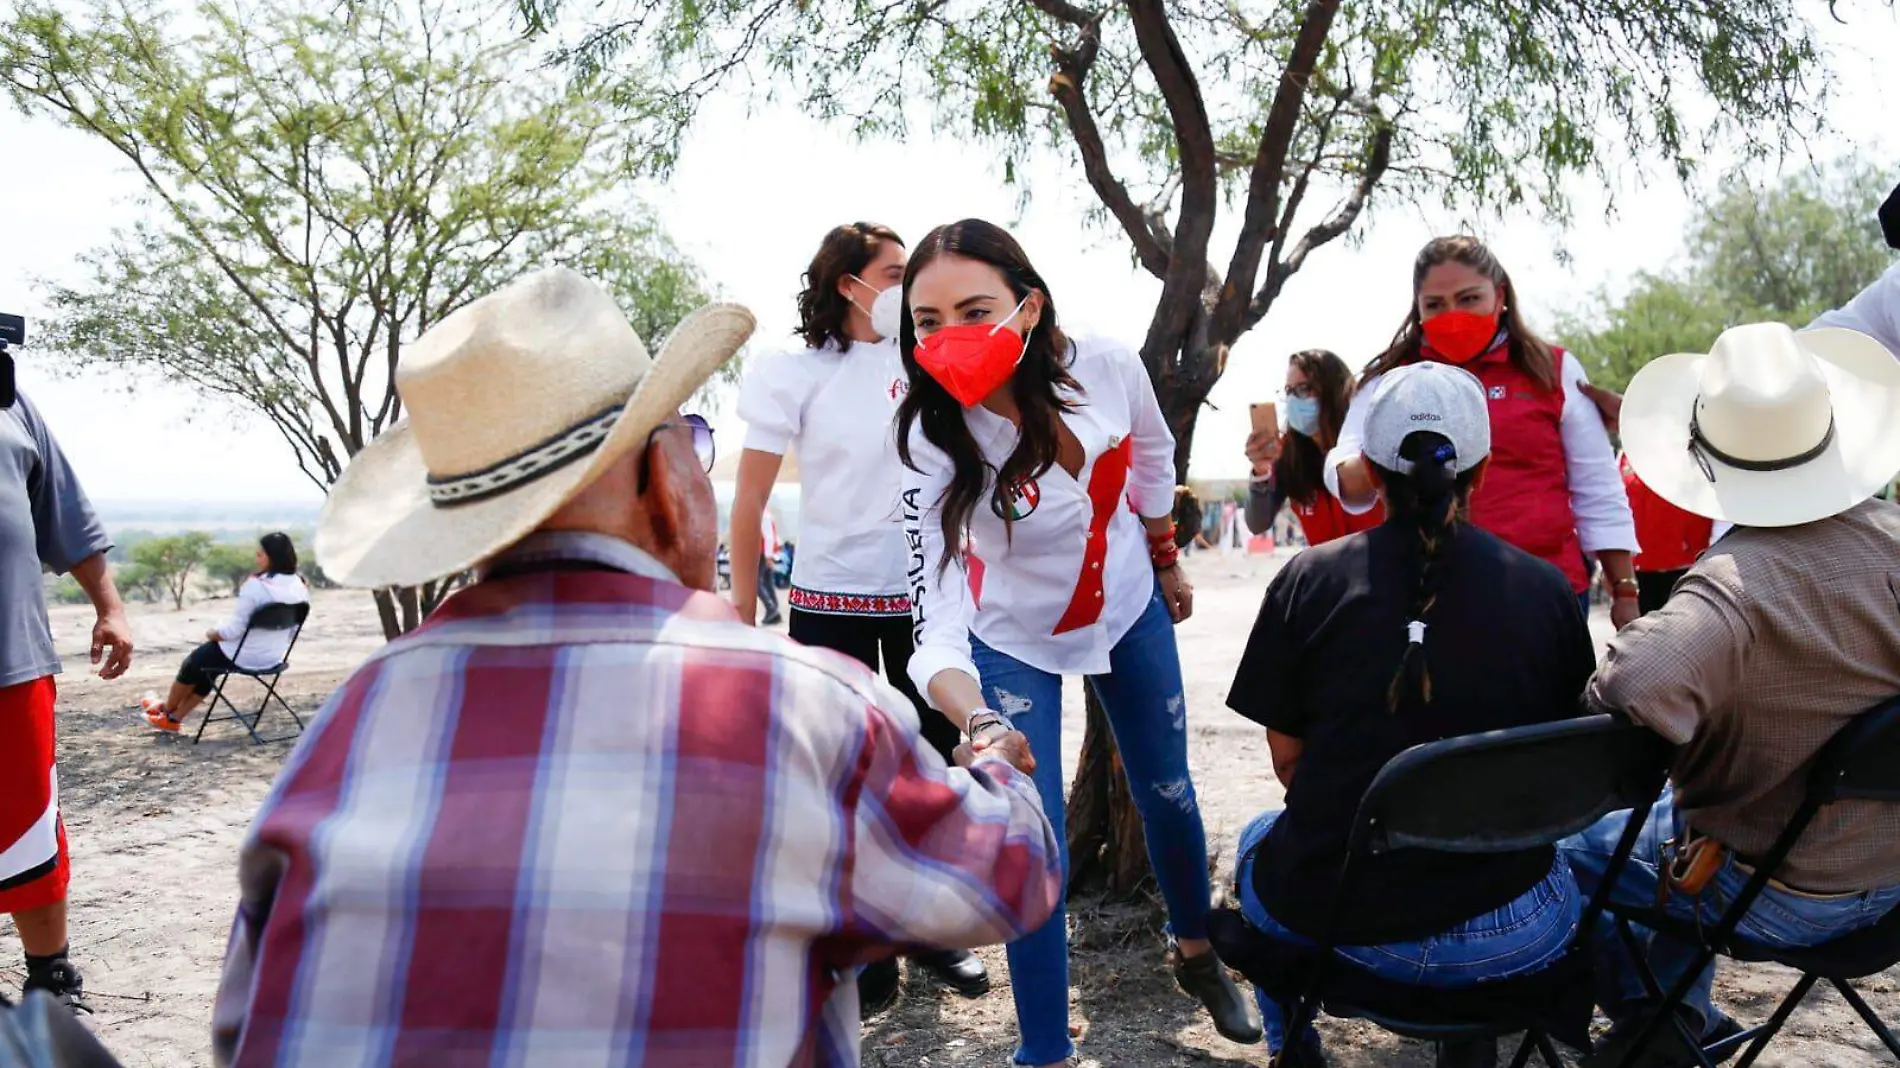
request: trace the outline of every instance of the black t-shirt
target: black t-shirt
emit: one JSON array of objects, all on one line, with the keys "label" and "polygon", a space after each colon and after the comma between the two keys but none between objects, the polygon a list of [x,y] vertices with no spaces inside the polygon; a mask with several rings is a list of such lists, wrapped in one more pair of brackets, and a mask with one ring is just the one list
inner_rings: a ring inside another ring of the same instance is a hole
[{"label": "black t-shirt", "polygon": [[[1228,698],[1230,707],[1263,726],[1304,741],[1284,812],[1258,850],[1253,885],[1270,915],[1306,937],[1323,938],[1353,820],[1361,797],[1385,763],[1409,747],[1445,738],[1572,717],[1595,663],[1591,637],[1568,581],[1558,569],[1468,524],[1459,524],[1444,545],[1438,598],[1429,613],[1423,650],[1432,680],[1429,704],[1409,694],[1396,712],[1389,708],[1388,689],[1408,642],[1407,629],[1421,565],[1417,532],[1409,523],[1391,523],[1302,552],[1271,583]],[[1551,848],[1484,856],[1401,850],[1364,862],[1342,907],[1337,945],[1372,945],[1423,939],[1502,906],[1537,884],[1554,862]]]}]

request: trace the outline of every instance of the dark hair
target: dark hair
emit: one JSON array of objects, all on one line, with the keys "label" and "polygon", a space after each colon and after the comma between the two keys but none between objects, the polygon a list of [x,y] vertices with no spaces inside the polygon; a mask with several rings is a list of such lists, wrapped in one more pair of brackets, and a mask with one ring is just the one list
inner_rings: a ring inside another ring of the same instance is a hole
[{"label": "dark hair", "polygon": [[1406,320],[1387,349],[1364,369],[1359,384],[1420,358],[1423,333],[1417,298],[1425,276],[1433,268],[1449,262],[1458,262],[1484,275],[1499,288],[1504,309],[1501,320],[1506,332],[1510,362],[1547,392],[1559,388],[1557,357],[1550,344],[1533,332],[1522,318],[1511,278],[1483,241],[1468,235],[1436,238],[1423,247],[1414,264],[1412,299]]},{"label": "dark hair", "polygon": [[855,222],[834,227],[824,238],[803,275],[804,286],[797,299],[800,322],[798,333],[811,348],[821,347],[827,340],[835,341],[840,348],[848,348],[852,341],[844,329],[852,305],[839,290],[839,282],[847,276],[860,274],[876,256],[882,243],[887,242],[903,245],[902,239],[889,227],[865,222]]},{"label": "dark hair", "polygon": [[265,574],[276,575],[296,575],[298,568],[298,558],[293,542],[286,533],[274,532],[264,535],[260,540],[260,547],[267,557],[268,563]]},{"label": "dark hair", "polygon": [[[1402,441],[1398,455],[1414,464],[1411,473],[1404,474],[1373,465],[1384,487],[1388,524],[1403,524],[1416,530],[1419,548],[1417,581],[1407,621],[1427,622],[1444,580],[1442,550],[1462,519],[1479,466],[1460,473],[1456,469],[1457,454],[1449,439],[1432,431],[1413,431]],[[1396,712],[1408,692],[1424,704],[1431,701],[1431,682],[1421,643],[1409,640],[1388,689],[1389,707]]]},{"label": "dark hair", "polygon": [[[1058,459],[1058,414],[1073,404],[1060,397],[1058,386],[1080,394],[1081,388],[1067,370],[1068,341],[1059,328],[1055,306],[1046,284],[1010,233],[986,221],[969,219],[933,229],[912,254],[905,276],[905,307],[909,308],[911,288],[918,274],[943,254],[985,262],[1001,272],[1016,300],[1038,290],[1044,299],[1041,314],[1012,380],[1012,393],[1021,418],[1017,447],[994,474],[995,493],[1048,471]],[[967,424],[962,406],[915,362],[917,339],[911,316],[902,316],[899,348],[910,385],[896,415],[896,441],[901,462],[916,470],[908,443],[912,426],[920,424],[925,438],[949,457],[953,466],[951,481],[939,502],[947,558],[937,562],[940,570],[948,563],[947,553],[960,543],[970,517],[988,485],[991,472]],[[1003,509],[1006,532],[1012,524],[1009,510]]]},{"label": "dark hair", "polygon": [[1305,374],[1319,404],[1319,430],[1327,442],[1323,443],[1287,428],[1281,435],[1281,453],[1274,466],[1274,486],[1287,499],[1309,505],[1323,485],[1323,467],[1326,448],[1336,439],[1342,425],[1354,391],[1352,372],[1340,357],[1327,350],[1313,349],[1294,353],[1288,362]]}]

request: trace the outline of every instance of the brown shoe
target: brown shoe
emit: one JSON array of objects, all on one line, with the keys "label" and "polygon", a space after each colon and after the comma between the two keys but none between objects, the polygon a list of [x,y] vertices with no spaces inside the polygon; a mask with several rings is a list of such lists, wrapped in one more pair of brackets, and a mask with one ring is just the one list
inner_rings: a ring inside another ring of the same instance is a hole
[{"label": "brown shoe", "polygon": [[1195,957],[1184,957],[1176,953],[1174,975],[1181,988],[1201,1002],[1219,1034],[1230,1041],[1241,1044],[1254,1044],[1262,1041],[1262,1029],[1246,999],[1232,981],[1216,953],[1211,951]]}]

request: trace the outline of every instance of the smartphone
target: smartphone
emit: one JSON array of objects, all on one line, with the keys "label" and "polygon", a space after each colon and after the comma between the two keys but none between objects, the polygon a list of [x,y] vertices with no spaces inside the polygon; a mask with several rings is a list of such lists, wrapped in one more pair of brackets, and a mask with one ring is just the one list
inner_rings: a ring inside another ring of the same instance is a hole
[{"label": "smartphone", "polygon": [[1250,404],[1250,411],[1252,430],[1257,433],[1263,432],[1278,434],[1279,427],[1276,404],[1272,401]]}]

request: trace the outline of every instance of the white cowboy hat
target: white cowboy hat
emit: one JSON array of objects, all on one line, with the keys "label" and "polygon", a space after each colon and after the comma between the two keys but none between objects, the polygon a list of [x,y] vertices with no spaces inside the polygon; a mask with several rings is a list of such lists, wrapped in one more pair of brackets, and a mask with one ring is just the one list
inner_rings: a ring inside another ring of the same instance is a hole
[{"label": "white cowboy hat", "polygon": [[319,522],[315,548],[322,569],[340,584],[360,587],[411,586],[465,570],[522,539],[665,422],[750,337],[755,321],[750,312],[736,305],[715,303],[682,320],[653,359],[610,295],[571,269],[537,271],[448,315],[405,349],[395,379],[408,416],[361,451],[331,489]]},{"label": "white cowboy hat", "polygon": [[1900,469],[1900,362],[1875,339],[1851,330],[1826,328],[1797,332],[1779,322],[1732,327],[1719,337],[1710,353],[1661,356],[1639,370],[1628,387],[1620,419],[1625,452],[1641,480],[1666,500],[1694,514],[1745,526],[1781,528],[1835,516],[1880,491]]}]

